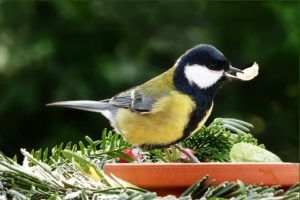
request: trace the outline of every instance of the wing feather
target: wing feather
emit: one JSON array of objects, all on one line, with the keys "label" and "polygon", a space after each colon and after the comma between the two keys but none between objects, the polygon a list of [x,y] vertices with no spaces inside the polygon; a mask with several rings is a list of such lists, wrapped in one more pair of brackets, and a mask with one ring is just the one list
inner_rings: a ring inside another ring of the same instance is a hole
[{"label": "wing feather", "polygon": [[111,98],[109,102],[113,105],[118,106],[116,107],[121,107],[129,109],[133,111],[140,112],[149,112],[152,108],[153,104],[155,103],[157,99],[154,99],[150,97],[145,96],[139,87],[137,87],[132,89],[131,89],[121,93]]},{"label": "wing feather", "polygon": [[120,93],[111,98],[109,102],[110,103],[115,106],[129,109],[136,112],[149,112],[153,109],[154,104],[164,97],[168,96],[173,90],[174,92],[173,79],[174,67],[157,77],[154,78],[144,84],[130,89]]}]

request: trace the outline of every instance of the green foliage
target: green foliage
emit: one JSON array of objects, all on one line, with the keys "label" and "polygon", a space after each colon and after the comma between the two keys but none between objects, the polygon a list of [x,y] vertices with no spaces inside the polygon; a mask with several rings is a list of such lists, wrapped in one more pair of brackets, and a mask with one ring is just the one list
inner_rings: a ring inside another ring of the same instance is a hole
[{"label": "green foliage", "polygon": [[252,200],[268,199],[272,200],[279,199],[287,199],[294,200],[299,199],[300,191],[300,183],[297,183],[286,191],[278,185],[270,186],[262,186],[253,184],[245,185],[240,181],[234,182],[227,182],[227,181],[215,186],[212,184],[216,181],[213,179],[211,179],[207,176],[201,179],[188,188],[181,196],[182,197],[189,196],[193,199],[232,199],[236,200],[243,199],[254,199]]},{"label": "green foliage", "polygon": [[[51,165],[47,162],[35,159],[31,154],[24,150],[20,150],[24,157],[24,161],[22,165],[15,162],[3,154],[0,157],[0,197],[6,198],[27,199],[60,199],[69,198],[74,199],[78,198],[82,199],[99,198],[105,198],[112,199],[119,195],[129,197],[133,195],[144,197],[144,195],[149,196],[149,192],[127,183],[117,178],[110,178],[103,174],[102,170],[93,163],[89,161],[88,155],[83,155],[79,153],[75,153],[69,150],[62,150],[62,152],[59,156],[58,162],[53,160]],[[29,165],[28,161],[35,164],[36,165]]]},{"label": "green foliage", "polygon": [[[61,162],[61,158],[66,158],[66,152],[75,152],[81,154],[82,156],[86,156],[90,159],[95,161],[98,165],[102,165],[108,162],[114,162],[120,158],[127,160],[128,162],[132,162],[133,160],[131,157],[121,151],[127,148],[130,148],[130,144],[121,136],[111,131],[107,131],[107,129],[104,129],[101,136],[102,140],[93,140],[88,136],[85,137],[86,142],[79,141],[78,144],[73,144],[69,142],[65,145],[61,144],[52,148],[50,156],[48,153],[48,147],[44,150],[40,149],[36,151],[34,150],[31,151],[31,155],[37,160],[47,163],[51,165],[55,162]],[[34,163],[29,162],[33,165]]]},{"label": "green foliage", "polygon": [[190,148],[195,151],[196,155],[200,161],[219,161],[223,162],[230,161],[229,153],[233,145],[237,143],[244,142],[253,144],[257,146],[257,140],[249,133],[251,128],[253,128],[252,124],[239,120],[228,118],[216,118],[208,127],[204,126],[198,131],[193,135],[182,142],[182,146]]},{"label": "green foliage", "polygon": [[230,132],[226,131],[223,127],[219,126],[210,126],[208,127],[203,127],[197,132],[194,135],[182,142],[183,146],[190,148],[195,151],[196,155],[200,161],[229,161],[229,152],[233,143]]},{"label": "green foliage", "polygon": [[243,142],[252,144],[257,145],[263,148],[265,148],[264,144],[258,144],[258,142],[256,138],[255,138],[250,134],[249,133],[245,134],[238,133],[236,137],[235,138],[234,142],[235,144],[238,143]]},{"label": "green foliage", "polygon": [[143,152],[143,157],[144,157],[143,161],[146,162],[180,162],[185,160],[181,160],[180,151],[173,146],[169,148],[160,149],[156,149],[145,152]]}]

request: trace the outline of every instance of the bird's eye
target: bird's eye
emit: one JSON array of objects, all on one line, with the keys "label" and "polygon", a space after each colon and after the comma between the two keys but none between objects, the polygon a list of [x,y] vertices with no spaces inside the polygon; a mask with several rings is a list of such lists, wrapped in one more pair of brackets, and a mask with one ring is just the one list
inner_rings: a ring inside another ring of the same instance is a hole
[{"label": "bird's eye", "polygon": [[217,66],[216,64],[212,64],[208,66],[209,69],[216,70]]},{"label": "bird's eye", "polygon": [[211,64],[207,67],[210,69],[216,71],[223,70],[225,65],[220,63],[213,63],[215,64]]}]

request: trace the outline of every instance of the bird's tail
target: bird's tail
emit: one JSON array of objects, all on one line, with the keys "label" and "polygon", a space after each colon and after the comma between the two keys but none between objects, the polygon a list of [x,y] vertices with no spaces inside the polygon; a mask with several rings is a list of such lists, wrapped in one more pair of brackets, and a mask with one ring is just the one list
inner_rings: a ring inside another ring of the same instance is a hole
[{"label": "bird's tail", "polygon": [[106,102],[96,101],[84,100],[80,100],[78,101],[65,101],[57,102],[46,104],[46,106],[66,107],[69,108],[70,108],[82,110],[94,112],[103,112],[104,110],[108,110],[110,109],[112,105],[110,103]]}]

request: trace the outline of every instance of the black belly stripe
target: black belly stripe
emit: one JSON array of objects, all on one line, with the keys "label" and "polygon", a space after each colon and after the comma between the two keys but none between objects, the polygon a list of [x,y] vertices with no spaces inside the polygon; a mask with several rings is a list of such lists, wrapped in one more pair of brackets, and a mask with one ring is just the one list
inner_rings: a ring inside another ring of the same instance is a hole
[{"label": "black belly stripe", "polygon": [[202,103],[197,105],[196,103],[196,108],[191,114],[190,119],[184,130],[183,136],[174,142],[173,144],[180,142],[190,136],[192,132],[196,130],[197,129],[199,124],[205,117],[210,108],[211,108],[212,102],[202,101]]}]

